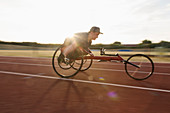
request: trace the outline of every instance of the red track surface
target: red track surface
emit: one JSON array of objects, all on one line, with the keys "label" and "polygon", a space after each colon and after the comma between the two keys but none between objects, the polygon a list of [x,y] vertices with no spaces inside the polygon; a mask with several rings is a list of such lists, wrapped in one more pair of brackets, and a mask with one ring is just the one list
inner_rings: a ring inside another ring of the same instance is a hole
[{"label": "red track surface", "polygon": [[155,71],[153,75],[148,79],[143,81],[137,81],[127,76],[124,70],[124,64],[105,62],[97,62],[95,61],[90,69],[84,72],[79,72],[74,78],[70,79],[60,79],[53,70],[51,63],[51,59],[41,58],[8,57],[0,57],[0,113],[170,113],[170,64],[166,63],[155,63]]}]

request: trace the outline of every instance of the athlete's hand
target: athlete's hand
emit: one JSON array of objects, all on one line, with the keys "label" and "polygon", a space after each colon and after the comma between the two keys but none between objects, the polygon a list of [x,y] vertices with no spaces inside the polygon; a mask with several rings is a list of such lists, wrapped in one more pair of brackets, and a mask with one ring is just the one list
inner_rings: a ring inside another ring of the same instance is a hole
[{"label": "athlete's hand", "polygon": [[89,53],[90,56],[94,57],[94,54],[93,53]]}]

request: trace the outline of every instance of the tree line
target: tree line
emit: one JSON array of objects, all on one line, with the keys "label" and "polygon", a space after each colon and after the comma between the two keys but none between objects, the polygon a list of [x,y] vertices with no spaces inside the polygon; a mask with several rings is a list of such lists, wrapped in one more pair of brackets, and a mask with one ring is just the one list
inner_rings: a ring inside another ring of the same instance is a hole
[{"label": "tree line", "polygon": [[117,41],[111,44],[96,44],[91,46],[91,48],[101,48],[101,47],[109,49],[113,49],[126,48],[138,49],[143,48],[155,48],[159,47],[164,48],[170,48],[170,42],[166,41],[161,41],[158,43],[152,43],[152,41],[148,40],[143,40],[141,43],[137,44],[120,44],[122,43]]},{"label": "tree line", "polygon": [[13,45],[28,46],[37,47],[55,47],[60,45],[62,44],[43,44],[35,42],[10,42],[0,41],[0,44],[4,44]]},{"label": "tree line", "polygon": [[[127,43],[127,45],[121,44],[122,43],[117,41],[111,44],[95,44],[91,45],[90,49],[91,48],[94,49],[98,49],[102,47],[108,49],[112,49],[127,48],[132,48],[136,49],[143,48],[154,48],[159,47],[166,48],[170,48],[170,42],[166,41],[161,41],[158,43],[152,43],[152,41],[145,39],[147,40],[143,40],[141,43],[137,44],[128,45]],[[0,44],[5,44],[18,45],[25,46],[40,47],[47,47],[52,48],[60,45],[62,44],[43,44],[35,42],[10,42],[0,41]]]}]

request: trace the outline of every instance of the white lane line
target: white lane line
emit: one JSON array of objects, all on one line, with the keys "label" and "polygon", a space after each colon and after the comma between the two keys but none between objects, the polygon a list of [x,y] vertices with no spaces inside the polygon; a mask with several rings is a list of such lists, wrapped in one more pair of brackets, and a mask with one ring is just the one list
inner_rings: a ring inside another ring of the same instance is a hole
[{"label": "white lane line", "polygon": [[40,78],[55,79],[69,81],[79,82],[82,83],[95,84],[102,85],[113,86],[127,88],[135,89],[146,90],[152,91],[163,92],[170,93],[170,90],[160,89],[150,88],[142,87],[134,86],[124,85],[118,84],[108,83],[100,82],[90,81],[82,80],[74,79],[62,78],[49,76],[45,76],[33,74],[21,73],[15,72],[1,71],[0,72],[1,73],[6,74],[10,74],[14,75],[23,76],[35,77]]},{"label": "white lane line", "polygon": [[[27,60],[36,61],[44,61],[45,59],[46,62],[50,60],[51,62],[52,58],[40,57],[24,57],[10,56],[0,56],[0,59],[10,59],[17,58],[17,60],[24,61],[29,61]],[[99,61],[94,59],[95,63],[96,61],[97,63],[94,64],[97,65],[95,64],[100,65],[122,65],[122,62],[121,64],[119,63],[112,63],[108,62],[110,63],[102,62],[98,62]],[[165,68],[170,68],[169,66],[159,66],[159,64],[170,64],[169,62],[155,62],[156,66],[154,67]]]},{"label": "white lane line", "polygon": [[[16,58],[14,57],[14,58],[3,58],[3,57],[2,58],[0,57],[1,60],[6,59],[6,60],[17,60],[17,61],[46,61],[47,62],[47,61],[51,61],[52,59],[49,58],[38,58],[38,57],[37,58],[36,57],[31,57],[29,58],[29,57],[21,57],[21,58],[20,57],[16,57]],[[15,59],[14,59],[15,58]]]},{"label": "white lane line", "polygon": [[[120,70],[112,69],[108,69],[96,68],[89,68],[94,70],[98,70],[101,71],[99,70],[108,71],[115,71],[113,72],[117,71],[121,72],[125,72],[125,70]],[[155,72],[152,74],[156,75],[154,74],[163,75],[170,75],[170,73],[163,73]],[[131,72],[133,72],[132,70]]]},{"label": "white lane line", "polygon": [[31,57],[19,56],[0,56],[0,58],[6,59],[4,58],[9,59],[18,58],[21,59],[19,58],[28,59],[50,59],[52,58],[42,57]]},{"label": "white lane line", "polygon": [[8,64],[21,65],[25,65],[38,66],[45,66],[49,67],[50,66],[51,68],[52,65],[39,64],[34,64],[26,63],[22,63],[10,62],[0,62],[0,63],[4,64]]},{"label": "white lane line", "polygon": [[[36,66],[48,67],[52,67],[52,65],[40,64],[33,64],[25,63],[21,63],[7,62],[0,62],[0,63],[4,64],[2,63],[6,64],[10,64],[19,65],[23,65]],[[125,72],[125,70],[109,69],[97,68],[90,68],[90,70],[97,70],[102,71],[100,70],[107,71],[111,71],[115,72],[116,71],[121,72]],[[165,75],[170,75],[170,73],[163,73],[155,72],[152,74]]]}]

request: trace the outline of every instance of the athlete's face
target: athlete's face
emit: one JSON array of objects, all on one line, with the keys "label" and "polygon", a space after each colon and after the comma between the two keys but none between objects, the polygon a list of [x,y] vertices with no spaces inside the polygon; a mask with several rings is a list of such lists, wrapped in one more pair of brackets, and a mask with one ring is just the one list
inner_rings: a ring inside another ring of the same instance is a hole
[{"label": "athlete's face", "polygon": [[97,32],[91,32],[91,39],[93,40],[97,40],[95,39],[99,37],[97,36],[101,33]]}]

